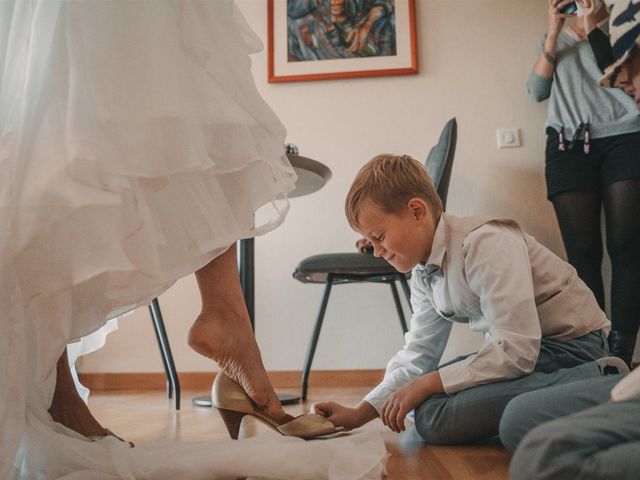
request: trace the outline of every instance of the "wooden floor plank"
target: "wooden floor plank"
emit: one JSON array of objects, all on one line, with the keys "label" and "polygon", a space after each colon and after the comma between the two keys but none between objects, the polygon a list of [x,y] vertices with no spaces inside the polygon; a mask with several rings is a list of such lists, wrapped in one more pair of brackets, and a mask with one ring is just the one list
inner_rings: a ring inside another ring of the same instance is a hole
[{"label": "wooden floor plank", "polygon": [[[225,428],[218,413],[211,409],[193,406],[190,399],[207,392],[183,391],[183,408],[180,412],[173,411],[173,402],[167,399],[162,391],[93,391],[90,401],[90,408],[101,423],[128,440],[141,444],[167,439],[187,441],[208,441],[228,438]],[[508,464],[510,456],[498,442],[491,441],[478,445],[453,447],[449,446],[420,445],[408,449],[398,435],[388,430],[377,420],[366,425],[362,430],[378,430],[383,432],[383,438],[390,454],[387,466],[389,480],[504,480],[508,479]],[[328,399],[349,405],[355,405],[369,389],[360,387],[344,388],[326,388],[311,389],[308,402],[286,407],[287,412],[296,415],[308,411],[312,403]],[[246,417],[241,433],[244,437],[264,434],[277,435],[272,430],[250,417]],[[283,389],[282,392],[297,393],[294,389]]]}]

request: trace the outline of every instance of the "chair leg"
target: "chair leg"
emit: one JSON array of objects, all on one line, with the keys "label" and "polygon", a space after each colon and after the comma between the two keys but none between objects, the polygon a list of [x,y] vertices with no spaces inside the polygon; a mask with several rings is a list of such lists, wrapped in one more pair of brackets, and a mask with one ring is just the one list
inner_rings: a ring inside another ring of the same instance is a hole
[{"label": "chair leg", "polygon": [[308,385],[308,377],[317,345],[329,297],[333,284],[333,276],[329,273],[324,293],[323,298],[316,322],[308,348],[304,365],[302,377],[301,399],[306,401]]},{"label": "chair leg", "polygon": [[407,281],[406,277],[402,276],[399,280],[405,295],[408,304],[411,311],[413,312],[413,311],[410,299],[410,288]]},{"label": "chair leg", "polygon": [[152,318],[154,329],[161,353],[163,364],[168,381],[167,392],[168,398],[171,398],[171,391],[175,393],[174,401],[176,410],[180,410],[180,385],[170,347],[169,341],[166,332],[158,300],[154,298],[149,306],[150,313]]},{"label": "chair leg", "polygon": [[169,369],[166,358],[163,352],[162,347],[163,341],[161,337],[161,334],[155,320],[155,308],[154,301],[157,299],[153,299],[151,304],[149,304],[149,310],[154,330],[159,347],[164,370],[166,378],[166,386],[167,398],[172,398],[173,394],[173,389],[172,384],[170,380],[170,374]]},{"label": "chair leg", "polygon": [[404,335],[408,330],[405,318],[397,288],[394,279],[388,283],[391,288],[394,301],[395,305],[400,321],[401,327]]}]

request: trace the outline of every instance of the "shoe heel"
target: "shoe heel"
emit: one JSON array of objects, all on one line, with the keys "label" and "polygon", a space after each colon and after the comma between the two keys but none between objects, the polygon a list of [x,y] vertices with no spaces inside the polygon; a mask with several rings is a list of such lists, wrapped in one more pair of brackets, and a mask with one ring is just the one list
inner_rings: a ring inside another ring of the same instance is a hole
[{"label": "shoe heel", "polygon": [[233,440],[237,440],[242,420],[246,413],[230,410],[219,408],[217,409],[221,416],[228,432],[230,436]]}]

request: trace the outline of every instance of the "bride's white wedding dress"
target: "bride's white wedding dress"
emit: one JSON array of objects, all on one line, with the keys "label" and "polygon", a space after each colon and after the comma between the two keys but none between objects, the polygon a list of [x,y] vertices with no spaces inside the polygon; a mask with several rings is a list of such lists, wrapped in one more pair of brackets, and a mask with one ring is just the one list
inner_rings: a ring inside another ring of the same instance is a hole
[{"label": "bride's white wedding dress", "polygon": [[52,421],[47,411],[54,391],[56,363],[67,343],[99,329],[107,320],[148,302],[181,277],[202,267],[237,240],[266,232],[282,223],[288,207],[286,194],[294,188],[295,174],[282,152],[286,131],[258,93],[252,80],[249,54],[261,50],[261,44],[230,0],[186,1],[0,0],[0,423],[0,478],[213,478],[257,475],[270,478],[357,478],[380,474],[385,453],[379,436],[316,442],[282,439],[191,445],[182,444],[144,445],[132,449],[112,438],[93,443]]}]

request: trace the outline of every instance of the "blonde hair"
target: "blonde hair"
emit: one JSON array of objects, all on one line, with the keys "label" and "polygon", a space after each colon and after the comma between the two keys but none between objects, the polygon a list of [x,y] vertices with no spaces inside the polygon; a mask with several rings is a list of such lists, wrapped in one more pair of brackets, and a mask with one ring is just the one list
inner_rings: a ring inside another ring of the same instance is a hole
[{"label": "blonde hair", "polygon": [[440,217],[443,209],[441,200],[437,193],[433,183],[422,164],[408,155],[381,154],[373,158],[361,168],[353,181],[345,201],[345,215],[351,227],[357,231],[359,227],[358,216],[364,202],[369,200],[386,212],[396,214],[406,207],[409,200],[416,197],[423,199],[429,207],[434,220]]}]

